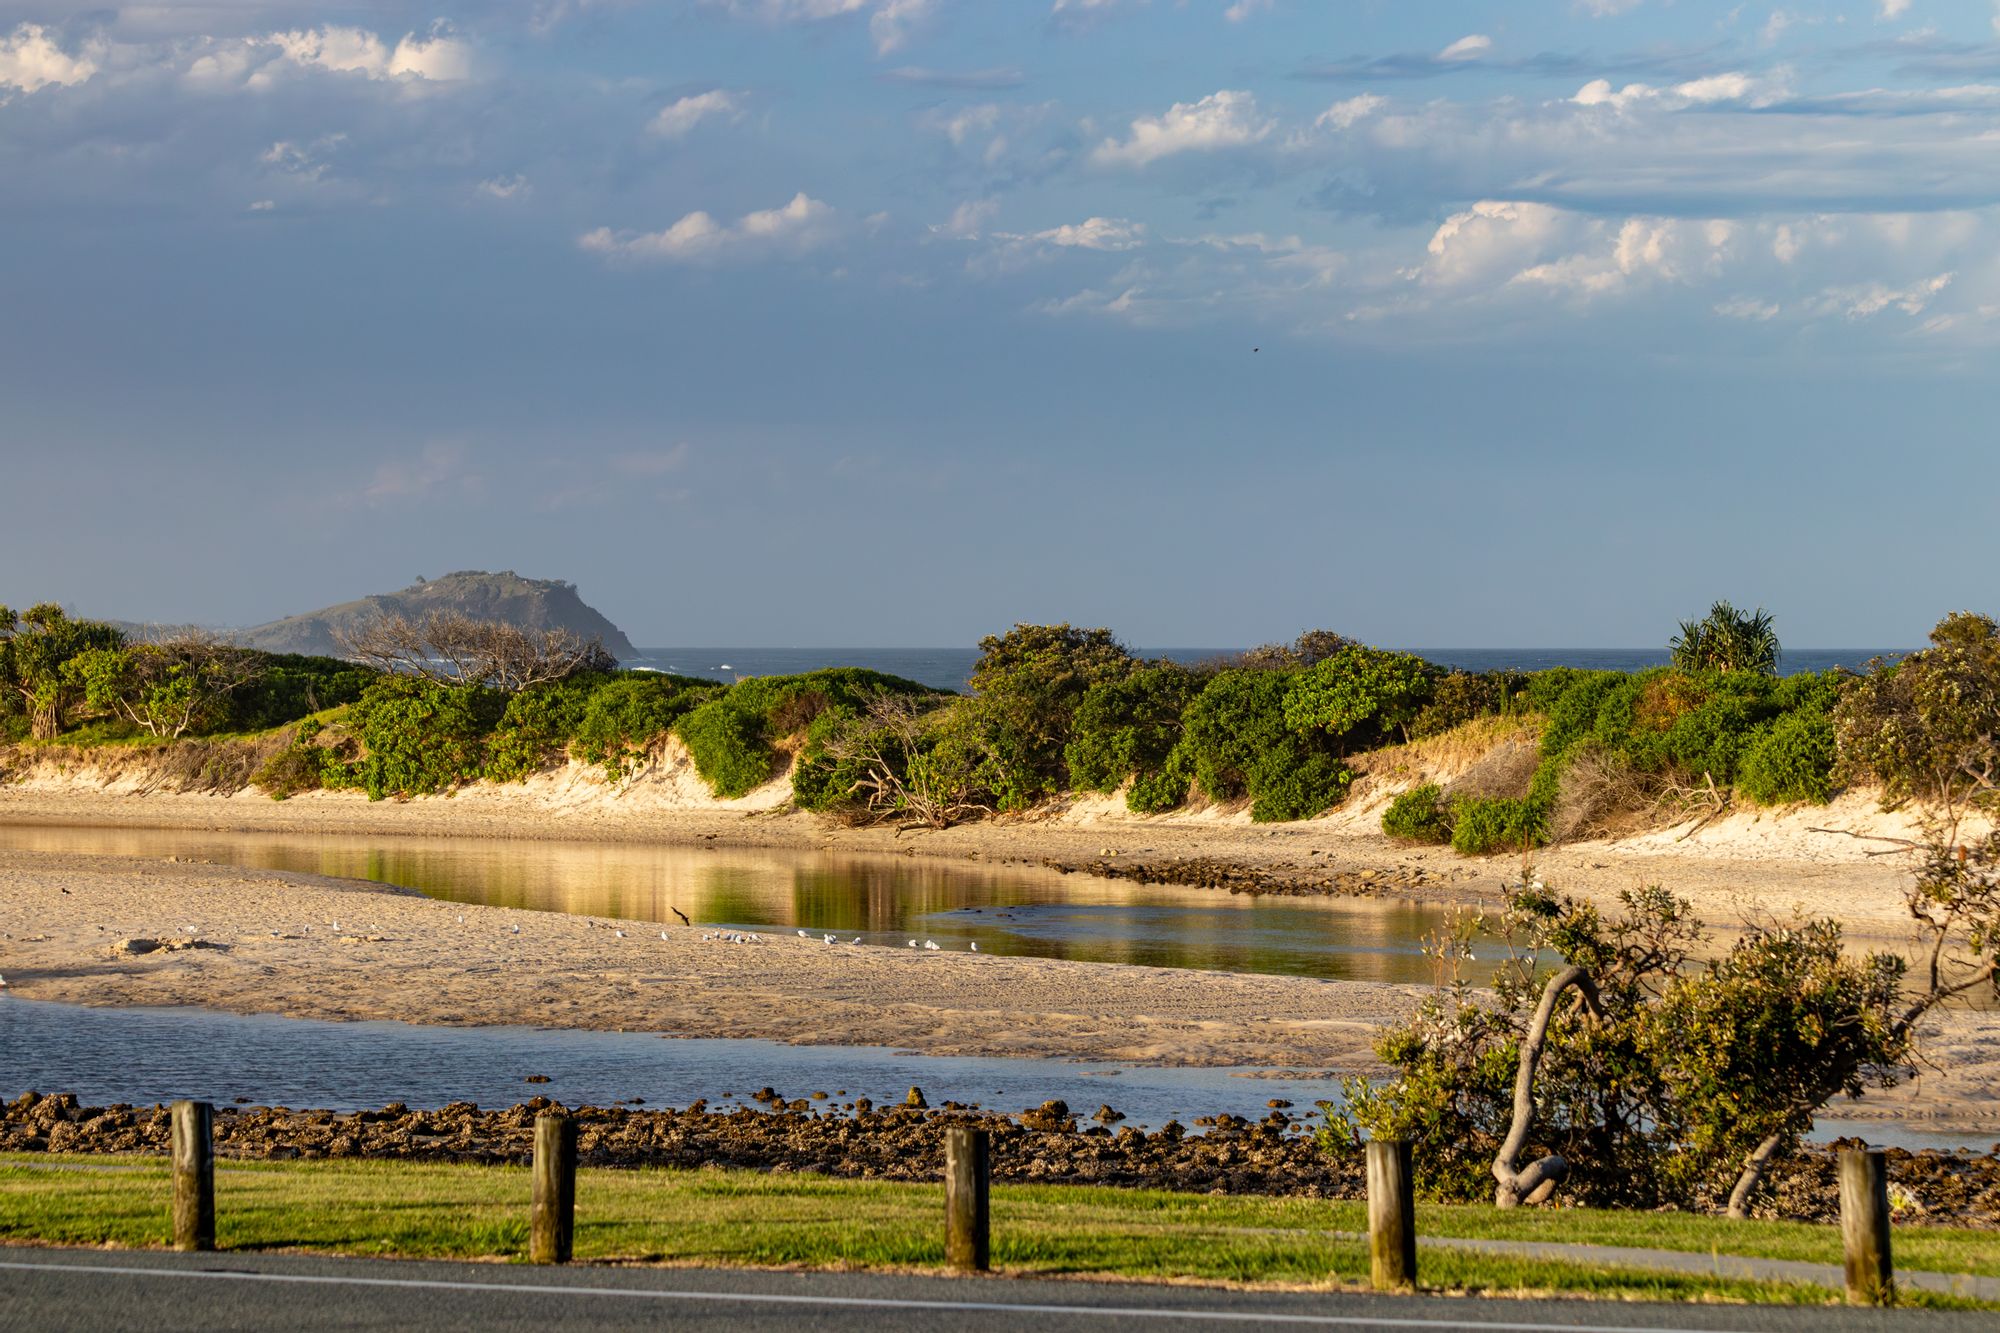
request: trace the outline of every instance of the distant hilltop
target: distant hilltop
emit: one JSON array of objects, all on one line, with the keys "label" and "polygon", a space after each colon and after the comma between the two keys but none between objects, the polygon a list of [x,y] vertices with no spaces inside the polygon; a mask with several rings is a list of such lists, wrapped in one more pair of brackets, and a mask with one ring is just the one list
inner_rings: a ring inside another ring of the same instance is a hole
[{"label": "distant hilltop", "polygon": [[379,616],[398,615],[416,618],[432,612],[457,612],[478,620],[497,621],[530,629],[566,629],[585,638],[598,637],[607,651],[623,661],[638,657],[638,652],[617,626],[581,599],[574,585],[566,581],[525,578],[513,572],[457,571],[433,580],[421,580],[399,592],[375,595],[229,633],[227,637],[252,648],[278,653],[341,655],[336,633],[352,630]]}]

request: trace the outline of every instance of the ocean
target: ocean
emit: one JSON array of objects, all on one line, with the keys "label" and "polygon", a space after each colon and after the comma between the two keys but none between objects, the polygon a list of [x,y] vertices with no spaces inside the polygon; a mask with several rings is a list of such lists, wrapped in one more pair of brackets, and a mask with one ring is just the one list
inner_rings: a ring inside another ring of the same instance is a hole
[{"label": "ocean", "polygon": [[[623,665],[728,681],[751,676],[791,674],[832,666],[862,667],[914,680],[939,689],[964,690],[980,653],[974,648],[838,648],[663,647],[640,649],[642,656]],[[1411,649],[1441,667],[1477,672],[1501,670],[1532,671],[1561,666],[1606,670],[1632,671],[1667,664],[1666,649],[1466,649]],[[1796,649],[1783,652],[1780,673],[1817,672],[1840,666],[1861,670],[1872,658],[1900,656],[1909,649]],[[1135,655],[1193,663],[1227,657],[1241,650],[1224,648],[1134,648]]]}]

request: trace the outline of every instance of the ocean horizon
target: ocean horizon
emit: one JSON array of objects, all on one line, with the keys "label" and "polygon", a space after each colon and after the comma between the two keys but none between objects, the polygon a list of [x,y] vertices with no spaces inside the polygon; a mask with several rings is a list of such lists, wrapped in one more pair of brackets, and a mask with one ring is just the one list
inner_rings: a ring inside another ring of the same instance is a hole
[{"label": "ocean horizon", "polygon": [[[789,647],[640,647],[640,656],[623,662],[629,667],[726,680],[756,676],[791,674],[837,666],[860,667],[906,678],[939,689],[964,690],[980,654],[977,648]],[[1456,648],[1407,649],[1447,669],[1481,672],[1502,670],[1535,671],[1563,666],[1597,670],[1634,671],[1667,664],[1670,655],[1665,648]],[[1811,648],[1784,650],[1779,663],[1780,674],[1824,671],[1838,666],[1861,671],[1872,658],[1901,656],[1912,649]],[[1134,655],[1193,664],[1231,656],[1245,649],[1212,647],[1134,647]]]}]

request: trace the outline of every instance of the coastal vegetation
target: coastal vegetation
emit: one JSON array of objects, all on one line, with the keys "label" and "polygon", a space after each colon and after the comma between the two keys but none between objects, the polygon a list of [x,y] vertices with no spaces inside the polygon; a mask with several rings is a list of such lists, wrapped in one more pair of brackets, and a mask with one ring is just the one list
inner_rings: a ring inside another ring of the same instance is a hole
[{"label": "coastal vegetation", "polygon": [[[19,615],[0,607],[0,738],[67,746],[203,744],[205,789],[237,773],[278,798],[317,788],[354,788],[379,798],[436,794],[473,781],[519,782],[573,759],[625,781],[647,767],[674,736],[715,797],[731,800],[787,773],[795,805],[845,821],[930,825],[1033,810],[1084,793],[1116,794],[1142,815],[1218,805],[1243,807],[1256,822],[1308,819],[1343,804],[1361,780],[1394,791],[1401,773],[1416,778],[1387,804],[1381,825],[1392,837],[1489,855],[1736,808],[1825,802],[1849,785],[1879,789],[1886,799],[1964,805],[2000,722],[2000,639],[1990,618],[1963,612],[1942,620],[1927,650],[1861,670],[1781,674],[1773,618],[1719,604],[1672,636],[1670,665],[1637,671],[1460,672],[1321,630],[1224,659],[1192,664],[1134,656],[1108,629],[1025,624],[988,638],[963,695],[852,667],[726,682],[617,668],[599,644],[570,632],[484,624],[457,613],[384,617],[345,634],[346,658],[272,655],[186,634],[147,641],[44,604]],[[1501,720],[1512,738],[1471,763],[1427,771],[1417,757],[1434,738],[1481,734]]]}]

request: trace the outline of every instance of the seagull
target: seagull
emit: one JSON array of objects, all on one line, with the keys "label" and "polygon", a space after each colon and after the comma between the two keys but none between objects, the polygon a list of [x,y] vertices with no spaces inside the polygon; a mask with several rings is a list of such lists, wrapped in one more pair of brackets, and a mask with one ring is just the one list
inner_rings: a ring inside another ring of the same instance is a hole
[{"label": "seagull", "polygon": [[856,935],[849,943],[852,945],[859,945],[862,941],[862,937]]},{"label": "seagull", "polygon": [[0,989],[4,989],[7,988],[7,984],[4,979],[4,977],[0,977]]},{"label": "seagull", "polygon": [[521,931],[521,927],[517,924],[515,924],[510,927],[511,933],[518,935]]},{"label": "seagull", "polygon": [[617,930],[613,932],[616,938],[625,938],[625,932],[621,930]]},{"label": "seagull", "polygon": [[[683,925],[691,926],[691,920],[676,907],[670,907],[670,910],[679,918]],[[664,933],[662,938],[665,938]]]},{"label": "seagull", "polygon": [[924,949],[932,951],[939,950],[941,946],[930,940],[926,940],[923,945]]},{"label": "seagull", "polygon": [[836,937],[831,934],[823,934],[822,939],[824,944],[832,944],[837,943]]},{"label": "seagull", "polygon": [[811,938],[806,930],[801,929],[796,932],[800,938]]},{"label": "seagull", "polygon": [[464,924],[464,917],[462,914],[458,914],[456,919],[458,924]]},{"label": "seagull", "polygon": [[907,941],[908,947],[913,949],[918,947],[918,941],[911,939]]},{"label": "seagull", "polygon": [[[669,935],[667,931],[663,930],[659,933],[659,938],[664,941],[669,940]],[[706,935],[702,937],[705,939],[711,938]]]},{"label": "seagull", "polygon": [[334,933],[338,934],[341,929],[340,925],[337,921],[331,922],[331,928]]},{"label": "seagull", "polygon": [[978,952],[979,947],[976,941],[972,941],[969,945],[970,952]]}]

